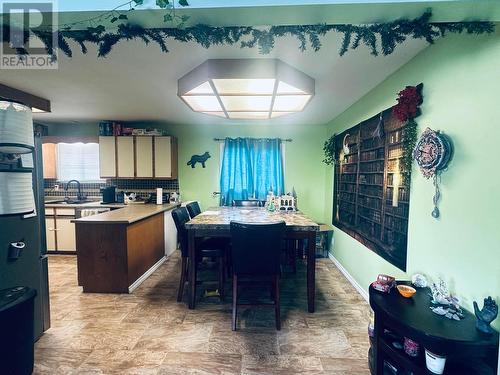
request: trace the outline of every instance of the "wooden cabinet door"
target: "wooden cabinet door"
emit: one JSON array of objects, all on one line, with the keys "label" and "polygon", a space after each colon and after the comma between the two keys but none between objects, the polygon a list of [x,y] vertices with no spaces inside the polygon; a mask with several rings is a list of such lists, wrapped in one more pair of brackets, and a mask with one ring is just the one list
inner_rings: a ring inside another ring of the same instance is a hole
[{"label": "wooden cabinet door", "polygon": [[50,251],[54,251],[56,250],[55,237],[55,219],[52,217],[46,217],[45,222],[46,220],[46,240],[47,250]]},{"label": "wooden cabinet door", "polygon": [[57,217],[56,221],[57,229],[57,251],[76,251],[76,245],[75,224],[70,221],[74,218]]},{"label": "wooden cabinet door", "polygon": [[100,177],[103,178],[116,177],[116,151],[115,136],[99,136],[99,155]]},{"label": "wooden cabinet door", "polygon": [[135,139],[136,165],[136,172],[135,176],[138,178],[153,178],[153,138],[150,136],[136,136]]},{"label": "wooden cabinet door", "polygon": [[42,146],[43,171],[43,177],[46,179],[57,179],[56,164],[56,143],[43,143]]},{"label": "wooden cabinet door", "polygon": [[116,138],[117,152],[117,177],[121,177],[132,178],[135,176],[134,139],[135,138],[131,137],[121,136]]},{"label": "wooden cabinet door", "polygon": [[172,137],[154,137],[155,145],[154,155],[155,163],[155,178],[172,178]]}]

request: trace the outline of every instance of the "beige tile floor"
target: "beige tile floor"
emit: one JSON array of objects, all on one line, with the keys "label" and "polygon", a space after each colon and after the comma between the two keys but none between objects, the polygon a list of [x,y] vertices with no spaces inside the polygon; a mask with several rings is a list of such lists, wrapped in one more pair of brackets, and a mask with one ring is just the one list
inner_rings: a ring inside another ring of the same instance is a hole
[{"label": "beige tile floor", "polygon": [[279,332],[274,329],[274,310],[261,308],[239,308],[239,332],[231,331],[231,314],[230,295],[222,305],[217,298],[204,298],[200,295],[197,310],[188,310],[185,303],[177,303],[175,298],[179,271],[179,254],[174,254],[132,294],[84,294],[76,281],[76,258],[72,256],[50,256],[49,267],[52,326],[35,345],[35,374],[216,374],[220,375],[239,374],[350,374],[369,374],[367,363],[368,340],[367,332],[370,310],[367,304],[329,260],[324,259],[317,262],[317,311],[313,314],[306,313],[305,266],[299,263],[297,275],[285,272],[281,285],[283,329]]}]

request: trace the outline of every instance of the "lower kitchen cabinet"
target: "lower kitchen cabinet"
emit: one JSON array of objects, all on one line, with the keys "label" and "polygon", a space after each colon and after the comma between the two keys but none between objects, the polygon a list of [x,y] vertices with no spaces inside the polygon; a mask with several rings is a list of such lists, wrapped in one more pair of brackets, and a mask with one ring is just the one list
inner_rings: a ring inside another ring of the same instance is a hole
[{"label": "lower kitchen cabinet", "polygon": [[75,210],[72,208],[51,208],[46,210],[46,227],[47,251],[52,252],[76,252],[76,247],[75,224],[70,222],[75,218]]},{"label": "lower kitchen cabinet", "polygon": [[57,231],[57,251],[76,251],[75,226],[75,224],[70,222],[75,217],[56,217]]},{"label": "lower kitchen cabinet", "polygon": [[55,238],[56,234],[55,229],[55,218],[53,217],[46,217],[46,233],[47,251],[56,251],[56,245]]}]

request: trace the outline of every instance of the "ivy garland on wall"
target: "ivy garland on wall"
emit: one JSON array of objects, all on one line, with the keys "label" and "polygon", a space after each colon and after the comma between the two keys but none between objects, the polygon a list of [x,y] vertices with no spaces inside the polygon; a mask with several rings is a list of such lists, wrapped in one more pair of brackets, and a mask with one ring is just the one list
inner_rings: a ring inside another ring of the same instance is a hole
[{"label": "ivy garland on wall", "polygon": [[[355,50],[362,44],[367,45],[373,55],[389,55],[394,52],[395,48],[409,38],[426,40],[431,45],[436,39],[450,33],[484,34],[493,32],[495,27],[492,22],[453,22],[435,23],[429,22],[433,13],[429,10],[413,20],[403,18],[392,22],[363,25],[342,24],[336,25],[301,25],[273,26],[265,28],[256,28],[248,26],[234,27],[215,27],[202,24],[190,27],[145,28],[128,22],[120,24],[114,30],[108,30],[102,25],[90,26],[83,30],[73,30],[69,27],[62,28],[57,31],[57,46],[52,45],[53,31],[41,29],[29,29],[44,43],[47,53],[55,56],[55,49],[59,48],[67,57],[72,57],[73,52],[69,42],[78,44],[82,53],[88,53],[87,44],[97,45],[98,57],[106,57],[119,42],[135,39],[142,40],[145,44],[156,43],[163,52],[168,52],[168,40],[183,42],[194,42],[206,48],[215,45],[232,45],[239,44],[240,48],[252,48],[257,46],[261,54],[268,54],[274,47],[277,38],[293,37],[299,41],[299,50],[304,51],[308,48],[318,51],[322,47],[321,38],[330,32],[342,33],[343,37],[339,53],[341,57],[350,50]],[[9,42],[10,28],[9,24],[3,24],[3,42]],[[18,55],[27,55],[29,52],[21,48],[17,50]],[[116,20],[127,20],[126,16],[116,16]]]}]

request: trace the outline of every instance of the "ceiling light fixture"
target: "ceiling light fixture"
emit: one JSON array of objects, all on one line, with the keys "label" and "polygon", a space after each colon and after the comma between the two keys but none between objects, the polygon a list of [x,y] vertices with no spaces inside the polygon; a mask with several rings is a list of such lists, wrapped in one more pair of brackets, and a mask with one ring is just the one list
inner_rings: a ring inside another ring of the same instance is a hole
[{"label": "ceiling light fixture", "polygon": [[266,119],[271,119],[298,112],[303,111],[315,93],[315,82],[313,78],[278,59],[209,59],[178,80],[178,95],[193,111],[229,119],[261,120]]}]

